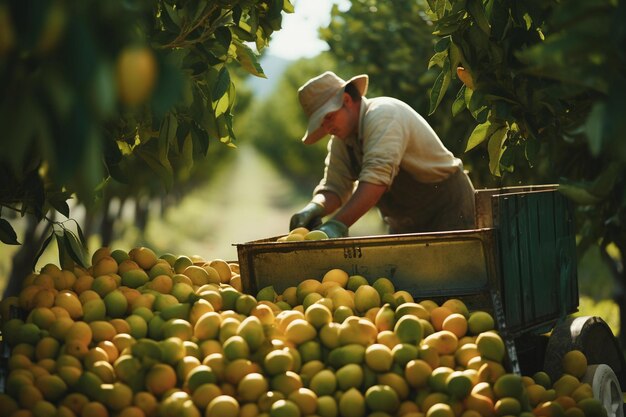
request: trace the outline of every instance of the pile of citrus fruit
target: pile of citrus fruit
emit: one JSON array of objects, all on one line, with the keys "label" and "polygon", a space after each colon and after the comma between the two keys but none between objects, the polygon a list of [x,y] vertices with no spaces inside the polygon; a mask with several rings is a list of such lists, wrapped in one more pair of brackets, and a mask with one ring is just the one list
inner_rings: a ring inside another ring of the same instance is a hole
[{"label": "pile of citrus fruit", "polygon": [[580,381],[587,367],[585,355],[575,350],[563,356],[564,375],[552,382],[545,372],[524,376],[506,372],[506,348],[488,311],[470,311],[460,299],[450,299],[438,305],[431,300],[414,300],[408,292],[396,289],[388,278],[369,279],[332,268],[320,279],[303,279],[278,294],[270,285],[254,295],[243,292],[237,263],[166,254],[159,257],[149,248],[140,247],[127,251],[98,248],[88,269],[63,270],[51,263],[25,278],[20,295],[2,300],[2,343],[10,352],[5,364],[4,392],[0,394],[0,416],[118,417],[289,417],[294,416],[347,417],[499,417],[509,416],[600,417],[607,414],[599,401],[593,398],[590,385]]}]

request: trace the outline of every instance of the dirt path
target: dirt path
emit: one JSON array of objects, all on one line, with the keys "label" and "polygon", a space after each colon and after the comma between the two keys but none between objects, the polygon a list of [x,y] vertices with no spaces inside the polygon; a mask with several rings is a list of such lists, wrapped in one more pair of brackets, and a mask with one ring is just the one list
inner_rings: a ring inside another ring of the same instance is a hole
[{"label": "dirt path", "polygon": [[252,146],[243,144],[238,148],[233,164],[220,171],[209,185],[190,194],[177,206],[169,209],[164,219],[151,221],[148,231],[148,240],[154,242],[156,249],[181,254],[192,255],[196,254],[208,259],[220,258],[230,260],[237,260],[237,250],[233,245],[287,233],[289,219],[292,213],[306,202],[293,200],[295,193],[291,188],[290,183],[283,178],[272,165],[259,154]]}]

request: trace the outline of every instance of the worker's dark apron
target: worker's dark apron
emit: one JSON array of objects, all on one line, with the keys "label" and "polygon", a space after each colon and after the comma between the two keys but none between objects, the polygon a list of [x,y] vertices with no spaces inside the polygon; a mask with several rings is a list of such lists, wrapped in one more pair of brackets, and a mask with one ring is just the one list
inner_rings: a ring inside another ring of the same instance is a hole
[{"label": "worker's dark apron", "polygon": [[384,219],[389,226],[389,233],[409,233],[467,229],[475,228],[475,202],[474,189],[467,175],[460,168],[458,171],[439,183],[429,184],[420,183],[415,180],[405,171],[401,170],[394,180],[390,189],[382,196],[377,205]]},{"label": "worker's dark apron", "polygon": [[[385,192],[377,204],[383,218],[389,227],[389,234],[410,233],[468,229],[475,229],[475,198],[473,186],[468,176],[460,169],[443,181],[436,183],[422,183],[415,180],[409,173],[400,169],[389,190]],[[357,178],[361,166],[353,148],[349,146],[349,152],[352,168]]]}]

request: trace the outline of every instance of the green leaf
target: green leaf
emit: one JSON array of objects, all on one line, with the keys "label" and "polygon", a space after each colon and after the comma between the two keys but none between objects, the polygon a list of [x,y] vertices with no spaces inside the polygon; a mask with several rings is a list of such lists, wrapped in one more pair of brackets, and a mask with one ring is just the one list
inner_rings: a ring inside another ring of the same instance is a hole
[{"label": "green leaf", "polygon": [[151,141],[143,146],[136,148],[135,154],[143,160],[161,180],[165,186],[166,190],[171,189],[173,182],[173,170],[168,158],[161,158],[160,151],[156,144],[156,141]]},{"label": "green leaf", "polygon": [[295,10],[293,5],[292,5],[290,0],[284,0],[283,9],[286,13],[294,13]]},{"label": "green leaf", "polygon": [[456,71],[458,66],[464,66],[464,61],[462,52],[460,48],[453,42],[451,42],[448,49],[448,55],[450,59],[451,76],[456,77]]},{"label": "green leaf", "polygon": [[209,148],[209,137],[207,133],[194,124],[191,124],[191,135],[194,144],[194,148],[199,148],[202,155],[206,156]]},{"label": "green leaf", "polygon": [[205,108],[204,110],[202,119],[199,121],[201,126],[206,132],[210,138],[218,138],[218,130],[217,125],[216,116],[212,108]]},{"label": "green leaf", "polygon": [[71,194],[67,192],[49,192],[47,196],[48,197],[48,201],[53,208],[57,211],[63,215],[68,218],[70,217],[70,211],[69,206],[66,201],[71,198]]},{"label": "green leaf", "polygon": [[478,26],[485,34],[490,35],[491,29],[487,18],[485,12],[482,1],[480,0],[467,0],[466,6],[468,11]]},{"label": "green leaf", "polygon": [[434,48],[435,52],[442,52],[447,50],[451,43],[451,39],[450,36],[446,36],[436,42]]},{"label": "green leaf", "polygon": [[594,195],[603,198],[608,196],[612,192],[618,177],[623,173],[623,168],[617,162],[612,162],[601,172],[591,184],[587,191]]},{"label": "green leaf", "polygon": [[[208,0],[199,0],[195,6],[196,8],[193,18],[193,22],[198,21],[199,18],[201,18],[205,11],[208,5]],[[193,4],[195,2],[189,2]]]},{"label": "green leaf", "polygon": [[214,101],[221,99],[228,90],[230,86],[231,82],[230,75],[226,67],[223,67],[220,71],[218,75],[217,81],[213,87],[212,93],[212,97]]},{"label": "green leaf", "polygon": [[65,240],[65,236],[64,231],[60,232],[56,231],[58,232],[53,232],[57,242],[57,246],[59,254],[59,264],[62,269],[73,269],[76,261],[73,258],[68,247],[68,246],[72,246]]},{"label": "green leaf", "polygon": [[429,115],[433,114],[434,112],[445,95],[447,89],[451,79],[449,65],[450,65],[449,58],[444,61],[443,69],[437,78],[431,90],[430,99],[430,106]]},{"label": "green leaf", "polygon": [[603,102],[598,102],[593,105],[585,124],[585,130],[587,135],[589,148],[592,155],[597,157],[601,152],[603,147],[604,129],[606,125],[606,104]]},{"label": "green leaf", "polygon": [[445,60],[448,59],[448,54],[447,50],[446,50],[442,52],[438,52],[433,55],[429,61],[428,65],[428,69],[432,68],[434,66],[443,67],[445,64]]},{"label": "green leaf", "polygon": [[17,235],[13,228],[7,220],[0,218],[0,242],[9,245],[21,245],[17,239]]},{"label": "green leaf", "polygon": [[540,141],[533,137],[528,137],[525,143],[525,155],[526,159],[531,167],[535,166],[535,162],[539,154],[540,148]]},{"label": "green leaf", "polygon": [[178,122],[174,114],[170,113],[165,117],[160,129],[158,145],[159,151],[159,159],[163,161],[167,161],[169,152],[170,144],[176,144],[176,134],[178,127]]},{"label": "green leaf", "polygon": [[89,266],[87,262],[87,249],[85,246],[71,230],[64,229],[63,238],[67,250],[71,258],[78,264],[84,268],[88,268]]},{"label": "green leaf", "polygon": [[600,202],[602,199],[590,193],[585,187],[575,183],[564,183],[562,182],[559,186],[558,190],[567,197],[576,203],[582,205],[594,205]]},{"label": "green leaf", "polygon": [[449,1],[445,0],[435,0],[435,8],[434,10],[438,17],[442,18],[445,14],[446,7]]},{"label": "green leaf", "polygon": [[466,146],[465,153],[477,146],[488,138],[492,131],[493,133],[491,122],[487,120],[487,122],[477,125],[471,133]]},{"label": "green leaf", "polygon": [[506,148],[504,145],[508,130],[507,126],[502,126],[492,134],[489,140],[488,146],[489,160],[489,165],[490,171],[493,175],[497,176],[501,176],[500,167],[500,160]]},{"label": "green leaf", "polygon": [[50,234],[43,243],[41,247],[38,251],[33,260],[33,265],[36,265],[38,261],[48,246],[52,239],[55,235],[56,234],[52,231]]},{"label": "green leaf", "polygon": [[462,85],[458,92],[456,97],[452,105],[452,113],[453,117],[454,117],[459,114],[462,110],[466,108],[465,99],[465,90],[466,86]]},{"label": "green leaf", "polygon": [[227,112],[230,107],[231,103],[230,96],[229,94],[224,94],[223,96],[216,101],[214,101],[214,112],[216,117],[218,117]]},{"label": "green leaf", "polygon": [[452,34],[458,30],[462,23],[458,22],[442,25],[437,25],[437,29],[433,32],[434,35],[439,36],[444,36]]},{"label": "green leaf", "polygon": [[244,44],[235,40],[234,42],[236,49],[236,59],[246,71],[253,75],[263,78],[267,78],[259,62],[258,57],[251,48]]}]

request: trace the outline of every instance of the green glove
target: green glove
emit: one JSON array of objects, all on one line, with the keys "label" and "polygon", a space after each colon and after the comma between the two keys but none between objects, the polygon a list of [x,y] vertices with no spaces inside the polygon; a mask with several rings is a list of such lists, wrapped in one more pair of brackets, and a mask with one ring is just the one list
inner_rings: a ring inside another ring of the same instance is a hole
[{"label": "green glove", "polygon": [[310,202],[302,209],[293,215],[290,220],[290,224],[289,229],[290,231],[298,227],[304,227],[311,230],[321,224],[321,219],[325,214],[325,210],[323,206],[319,204],[314,202]]},{"label": "green glove", "polygon": [[316,229],[322,231],[326,233],[329,238],[333,238],[348,237],[348,226],[341,222],[335,219],[331,219],[321,225]]}]

